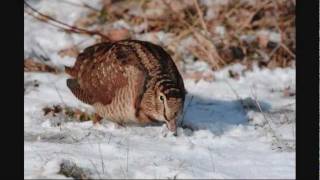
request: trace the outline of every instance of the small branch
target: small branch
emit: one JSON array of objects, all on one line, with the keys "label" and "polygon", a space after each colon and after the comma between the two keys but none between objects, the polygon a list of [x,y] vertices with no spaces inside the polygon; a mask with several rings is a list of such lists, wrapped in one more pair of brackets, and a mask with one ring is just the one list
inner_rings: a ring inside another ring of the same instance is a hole
[{"label": "small branch", "polygon": [[209,32],[208,30],[205,22],[203,18],[203,13],[200,8],[197,0],[193,0],[194,3],[199,17],[199,19],[201,23],[203,29],[205,30],[207,36],[208,34],[209,36]]},{"label": "small branch", "polygon": [[81,4],[76,3],[63,0],[60,0],[60,2],[61,2],[75,6],[76,6],[89,9],[90,10],[97,12],[101,11],[100,10],[93,7],[83,2],[81,2]]},{"label": "small branch", "polygon": [[283,43],[281,41],[280,45],[284,50],[288,52],[288,54],[294,58],[295,60],[296,57],[294,53]]},{"label": "small branch", "polygon": [[91,164],[94,168],[100,180],[101,179],[102,179],[100,174],[95,163],[90,159],[88,159]]},{"label": "small branch", "polygon": [[182,18],[179,13],[173,10],[169,3],[164,0],[161,1],[166,5],[168,9],[176,15],[181,23],[183,23],[193,34],[198,43],[198,45],[206,54],[208,58],[209,63],[216,69],[220,69],[218,61],[219,62],[223,65],[225,65],[225,63],[218,53],[216,48],[212,41],[211,42],[211,37],[209,37],[209,32],[203,19],[203,15],[201,11],[197,2],[198,1],[194,1],[195,4],[197,9],[200,21],[205,32],[203,35],[203,33],[199,33],[193,26],[197,25],[197,21],[192,25]]},{"label": "small branch", "polygon": [[126,159],[126,173],[128,176],[128,166],[129,156],[130,144],[130,140],[128,136],[127,145]]},{"label": "small branch", "polygon": [[279,20],[279,16],[277,12],[279,11],[279,9],[277,3],[274,1],[272,1],[275,8],[276,9],[275,14],[275,25],[280,34],[281,37],[280,46],[281,47],[291,56],[295,59],[296,57],[294,53],[282,42],[283,34],[284,34],[279,25],[278,18]]},{"label": "small branch", "polygon": [[215,168],[213,160],[211,153],[211,151],[209,147],[207,147],[209,155],[212,168],[212,173],[214,176]]},{"label": "small branch", "polygon": [[54,22],[48,21],[45,19],[38,16],[36,16],[30,12],[26,11],[25,11],[27,14],[38,20],[42,22],[44,22],[53,26],[57,28],[61,29],[65,31],[72,31],[70,29],[66,29],[60,26],[57,26],[59,25],[52,23]]},{"label": "small branch", "polygon": [[230,88],[235,95],[238,100],[241,104],[245,113],[249,112],[247,110],[247,108],[243,100],[239,95],[236,90],[232,87],[230,83],[226,81],[224,81]]},{"label": "small branch", "polygon": [[210,63],[217,69],[221,68],[220,67],[219,63],[215,61],[217,60],[221,62],[223,64],[225,64],[223,60],[221,58],[217,52],[216,48],[215,47],[212,43],[211,41],[210,41],[204,36],[200,33],[196,32],[198,31],[193,30],[193,32],[194,36],[198,43],[199,47],[203,51],[205,52],[208,58]]},{"label": "small branch", "polygon": [[263,112],[259,102],[256,94],[254,93],[253,92],[252,87],[251,89],[251,93],[252,97],[254,97],[255,102],[260,112],[262,113],[263,117],[267,123],[271,133],[272,133],[278,145],[279,146],[283,148],[292,148],[288,146],[289,145],[284,144],[282,140],[278,137],[274,129],[272,128],[270,120],[266,117],[265,113]]},{"label": "small branch", "polygon": [[102,169],[103,175],[105,172],[104,168],[105,170],[105,166],[102,153],[101,152],[101,147],[100,142],[98,145],[100,157]]},{"label": "small branch", "polygon": [[109,144],[112,136],[112,134],[111,132],[108,140],[108,144]]},{"label": "small branch", "polygon": [[[38,16],[36,16],[28,12],[26,13],[37,19],[43,22],[45,22],[63,30],[76,33],[91,35],[97,35],[104,39],[108,41],[111,41],[108,37],[100,32],[96,31],[92,31],[74,26],[67,24],[48,15],[42,13],[37,10],[30,5],[25,1],[24,0],[24,4],[31,10],[38,15]],[[47,20],[48,20],[57,24],[48,23]]]},{"label": "small branch", "polygon": [[272,2],[270,1],[266,1],[263,3],[259,3],[259,5],[257,9],[253,12],[252,12],[245,22],[237,31],[238,32],[243,30],[244,28],[249,26],[254,16],[260,11],[268,5],[268,3]]}]

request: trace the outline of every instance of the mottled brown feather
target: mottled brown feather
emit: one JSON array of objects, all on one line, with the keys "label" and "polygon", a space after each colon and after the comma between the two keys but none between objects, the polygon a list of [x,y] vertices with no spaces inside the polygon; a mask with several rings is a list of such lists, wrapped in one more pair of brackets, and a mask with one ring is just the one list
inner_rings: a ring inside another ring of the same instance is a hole
[{"label": "mottled brown feather", "polygon": [[[149,114],[139,113],[141,106],[141,101],[144,97],[147,89],[161,89],[167,97],[180,98],[184,100],[185,92],[183,81],[178,70],[169,54],[164,51],[161,47],[148,42],[135,40],[125,40],[112,43],[101,43],[88,47],[78,56],[74,66],[71,68],[66,66],[65,71],[75,79],[67,81],[68,86],[75,96],[85,103],[94,104],[106,109],[107,114],[114,111],[109,108],[113,103],[113,101],[126,101],[127,92],[122,91],[125,89],[134,92],[133,101],[128,101],[124,103],[131,103],[135,110],[134,116],[141,117],[139,121],[149,122],[155,119]],[[122,92],[119,96],[118,92]],[[116,105],[118,109],[120,105]],[[133,78],[135,82],[132,82]]]},{"label": "mottled brown feather", "polygon": [[[93,46],[87,48],[79,55],[73,68],[66,67],[66,72],[72,76],[78,79],[82,91],[88,95],[93,97],[92,102],[93,103],[99,102],[105,105],[110,104],[115,95],[116,91],[128,84],[128,80],[125,74],[124,67],[130,65],[134,65],[133,61],[137,58],[131,52],[130,48],[125,46],[120,46],[116,44],[106,43],[100,43]],[[113,47],[113,50],[110,49]]]},{"label": "mottled brown feather", "polygon": [[77,81],[78,80],[72,79],[67,79],[67,85],[71,91],[78,99],[87,104],[90,104],[91,105],[94,101],[93,97],[89,94],[87,93],[83,90],[81,88]]}]

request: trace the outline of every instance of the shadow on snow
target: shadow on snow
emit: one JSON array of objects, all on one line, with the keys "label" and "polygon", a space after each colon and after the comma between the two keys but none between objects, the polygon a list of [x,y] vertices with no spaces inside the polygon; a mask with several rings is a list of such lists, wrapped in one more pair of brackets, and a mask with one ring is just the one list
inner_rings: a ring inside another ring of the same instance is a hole
[{"label": "shadow on snow", "polygon": [[[209,130],[216,135],[220,135],[224,133],[230,126],[242,124],[245,125],[248,123],[248,119],[247,112],[242,105],[240,100],[221,100],[205,98],[198,95],[188,94],[186,97],[184,108],[185,113],[182,122],[181,126],[184,128],[189,128],[193,130],[198,130],[205,129]],[[271,107],[267,102],[259,101],[260,106],[263,112],[268,112]],[[252,101],[249,107],[250,110],[259,111],[254,101]]]}]

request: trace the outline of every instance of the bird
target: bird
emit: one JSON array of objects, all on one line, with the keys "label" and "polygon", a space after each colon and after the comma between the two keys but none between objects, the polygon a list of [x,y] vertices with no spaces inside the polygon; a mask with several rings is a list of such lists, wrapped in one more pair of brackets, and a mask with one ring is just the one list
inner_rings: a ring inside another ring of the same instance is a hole
[{"label": "bird", "polygon": [[93,106],[98,116],[114,122],[120,125],[134,123],[147,125],[148,124],[161,123],[166,124],[168,131],[176,132],[178,121],[182,114],[185,100],[186,92],[182,76],[174,62],[168,53],[160,46],[147,41],[133,40],[122,40],[115,42],[102,42],[85,48],[77,57],[73,67],[65,66],[65,72],[72,77],[66,80],[66,85],[75,97],[84,103]]}]

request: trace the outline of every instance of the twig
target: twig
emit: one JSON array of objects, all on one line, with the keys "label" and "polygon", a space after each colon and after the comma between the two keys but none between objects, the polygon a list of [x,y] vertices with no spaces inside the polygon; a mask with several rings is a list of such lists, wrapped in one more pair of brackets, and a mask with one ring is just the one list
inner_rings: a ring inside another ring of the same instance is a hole
[{"label": "twig", "polygon": [[[61,95],[56,86],[55,82],[53,82],[51,81],[53,86],[54,86],[55,91],[56,91],[59,98],[64,106],[66,106],[66,104],[63,99]],[[37,43],[38,47],[42,50],[45,55],[48,56],[47,54],[39,43]],[[39,58],[40,61],[42,61],[42,63],[46,64],[42,58]],[[46,76],[46,77],[48,81],[49,82],[50,82],[48,76]]]},{"label": "twig", "polygon": [[203,17],[203,13],[200,8],[197,0],[193,0],[194,3],[199,17],[199,19],[201,23],[203,29],[205,30],[207,36],[208,34],[209,36],[209,32],[208,30],[205,22]]},{"label": "twig", "polygon": [[[90,136],[91,132],[88,132],[87,134],[80,138],[79,139],[74,137],[73,135],[69,134],[69,136],[73,139],[75,143],[79,143],[80,142],[89,136]],[[68,131],[68,130],[69,129],[65,130]],[[70,133],[70,130],[69,131]]]},{"label": "twig", "polygon": [[280,46],[286,51],[287,51],[289,55],[290,55],[294,58],[296,58],[295,54],[282,42],[280,42]]},{"label": "twig", "polygon": [[235,95],[238,100],[241,104],[245,113],[247,113],[247,109],[243,100],[239,95],[236,90],[232,87],[230,83],[226,81],[224,81],[230,88]]},{"label": "twig", "polygon": [[280,46],[278,43],[277,46],[271,51],[269,55],[269,59],[271,59],[271,58],[279,48]]},{"label": "twig", "polygon": [[143,20],[146,26],[145,25],[144,32],[147,33],[148,33],[149,22],[147,17],[146,16],[145,10],[144,12],[142,5],[143,6],[146,2],[146,0],[141,0],[139,4],[139,9],[141,12]]},{"label": "twig", "polygon": [[[214,44],[205,36],[202,34],[198,32],[192,27],[190,27],[193,32],[194,36],[196,39],[200,48],[206,53],[209,59],[209,60],[213,66],[217,69],[221,68],[220,67],[218,63],[219,62],[224,65],[225,63],[219,55]],[[218,62],[215,61],[217,60]]]},{"label": "twig", "polygon": [[283,32],[280,27],[278,21],[279,17],[277,11],[278,13],[279,9],[277,3],[274,1],[272,1],[273,4],[276,10],[275,15],[276,20],[275,21],[275,25],[281,36],[280,46],[286,51],[287,51],[287,53],[295,59],[296,57],[294,53],[282,42]]},{"label": "twig", "polygon": [[226,12],[224,16],[228,19],[229,19],[232,13],[241,6],[241,2],[240,4],[241,1],[234,1],[237,3],[230,9],[229,9],[227,13]]},{"label": "twig", "polygon": [[112,134],[111,132],[108,140],[108,144],[109,144],[112,136]]},{"label": "twig", "polygon": [[57,28],[61,29],[65,31],[71,31],[68,29],[66,29],[60,26],[57,26],[59,25],[52,23],[54,22],[48,21],[45,19],[35,15],[30,12],[26,11],[23,12],[25,12],[32,17],[42,22],[44,22],[53,26]]},{"label": "twig", "polygon": [[253,89],[251,87],[251,94],[254,98],[256,104],[260,112],[262,113],[263,117],[267,123],[271,133],[272,133],[277,143],[280,147],[285,147],[289,148],[287,147],[291,148],[290,147],[283,143],[280,138],[279,139],[274,129],[272,128],[270,120],[266,117],[265,113],[263,112],[259,102],[258,101],[256,94],[253,93]]},{"label": "twig", "polygon": [[105,171],[104,170],[105,165],[103,159],[103,155],[102,157],[100,142],[98,145],[100,157],[102,169],[103,175]]},{"label": "twig", "polygon": [[55,82],[53,82],[53,87],[54,85],[55,90],[57,93],[59,97],[59,98],[65,107],[66,106],[67,106],[62,97],[56,86]]},{"label": "twig", "polygon": [[[203,19],[203,15],[198,5],[199,10],[197,8],[199,17],[202,27],[206,33],[204,34],[198,32],[194,27],[197,23],[197,21],[192,25],[182,18],[178,12],[174,11],[170,4],[164,0],[161,1],[167,6],[170,11],[174,13],[178,18],[186,27],[186,28],[190,29],[197,41],[199,46],[207,55],[209,62],[210,63],[217,69],[219,69],[220,68],[218,62],[217,64],[216,60],[222,64],[223,65],[225,65],[225,63],[218,53],[216,48],[212,41],[209,39],[211,39],[209,32]],[[193,2],[195,3],[197,7],[197,1]]]},{"label": "twig", "polygon": [[252,13],[251,14],[247,19],[245,23],[243,23],[243,24],[237,31],[237,32],[242,31],[245,27],[249,26],[253,18],[258,12],[264,8],[265,8],[266,5],[272,1],[267,1],[263,3],[259,3],[259,7]]},{"label": "twig", "polygon": [[194,25],[190,25],[188,22],[183,19],[182,18],[182,22],[192,31],[194,36],[198,42],[198,44],[202,50],[206,53],[210,61],[215,68],[218,69],[220,68],[218,63],[215,61],[218,60],[221,64],[225,65],[225,63],[218,53],[216,48],[212,41],[210,40],[211,38],[209,35],[209,33],[205,26],[204,26],[206,33],[204,34],[198,32],[194,27]]},{"label": "twig", "polygon": [[122,173],[124,178],[127,179],[128,179],[128,175],[127,174],[124,170],[122,166],[120,164],[120,169]]},{"label": "twig", "polygon": [[209,147],[207,147],[210,159],[212,168],[212,172],[214,175],[215,169],[215,168],[213,160],[211,153],[211,151]]},{"label": "twig", "polygon": [[168,45],[165,46],[169,47],[174,44],[176,44],[184,37],[188,35],[192,32],[190,29],[186,29],[188,30],[185,30],[181,32],[171,41],[170,42]]},{"label": "twig", "polygon": [[36,42],[37,47],[42,51],[43,55],[39,54],[39,56],[34,50],[34,55],[41,60],[43,60],[43,63],[46,64],[45,60],[46,61],[49,61],[50,59],[48,54],[44,49],[39,43],[40,42]]},{"label": "twig", "polygon": [[[92,31],[74,26],[67,24],[48,15],[42,13],[37,10],[30,5],[25,1],[24,0],[24,4],[31,10],[38,15],[42,17],[43,18],[35,18],[37,19],[43,22],[44,22],[49,23],[45,20],[47,20],[51,21],[59,25],[53,25],[54,24],[48,23],[50,24],[61,29],[65,30],[66,31],[83,34],[92,35],[97,35],[104,39],[108,41],[111,41],[107,36],[98,31]],[[32,15],[30,16],[34,17],[36,16]],[[30,15],[31,13],[26,12]],[[61,27],[57,26],[60,25]]]},{"label": "twig", "polygon": [[128,136],[127,148],[126,159],[126,173],[128,176],[128,162],[129,156],[130,144],[130,140]]},{"label": "twig", "polygon": [[101,11],[100,10],[93,7],[83,2],[81,2],[81,4],[76,3],[68,1],[62,0],[59,1],[61,2],[72,5],[80,7],[86,8],[93,11],[97,12]]},{"label": "twig", "polygon": [[[99,177],[99,179],[102,179],[99,171],[98,170],[97,166],[89,159],[88,159],[91,163],[95,169]],[[103,173],[104,177],[106,174],[110,179],[111,177],[111,176],[107,171],[105,172],[103,172]],[[104,171],[104,163],[103,158],[101,158],[102,167],[103,171]],[[92,148],[93,144],[90,140],[89,138],[88,140],[88,144],[92,145],[91,146]],[[99,149],[100,157],[102,157],[102,152],[101,154],[100,143],[99,145]],[[98,140],[104,141],[98,136],[95,136],[100,139]]]},{"label": "twig", "polygon": [[[218,53],[216,48],[212,41],[210,41],[209,33],[203,19],[203,15],[200,9],[199,8],[200,12],[198,12],[200,21],[201,24],[202,22],[202,27],[206,32],[205,34],[199,33],[199,32],[195,30],[194,25],[189,24],[187,21],[182,18],[178,12],[174,11],[170,5],[164,0],[162,0],[163,3],[175,14],[176,14],[179,19],[186,27],[192,31],[194,36],[198,42],[199,47],[206,53],[208,57],[211,64],[217,69],[219,69],[220,68],[218,62],[217,64],[216,60],[220,62],[221,64],[225,65],[225,63]],[[196,4],[198,3],[196,2],[195,2]]]},{"label": "twig", "polygon": [[100,174],[98,170],[96,165],[95,165],[91,159],[88,159],[94,168],[100,180],[101,179],[102,179]]}]

